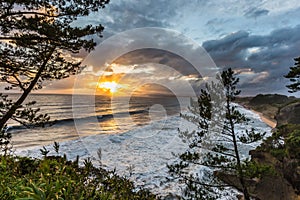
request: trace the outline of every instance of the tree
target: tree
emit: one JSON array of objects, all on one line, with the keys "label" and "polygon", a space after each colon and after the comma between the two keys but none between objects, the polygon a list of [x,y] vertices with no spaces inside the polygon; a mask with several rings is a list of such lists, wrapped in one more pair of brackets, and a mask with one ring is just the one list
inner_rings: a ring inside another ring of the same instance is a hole
[{"label": "tree", "polygon": [[80,17],[88,16],[91,12],[95,12],[105,7],[109,0],[94,0],[84,1],[62,0],[33,0],[29,1],[9,0],[0,1],[0,81],[5,83],[5,90],[10,90],[17,89],[21,91],[21,95],[14,101],[6,95],[0,94],[0,130],[3,131],[8,120],[14,120],[26,126],[36,126],[43,125],[45,121],[49,120],[48,115],[38,115],[38,109],[32,109],[30,106],[36,102],[30,102],[24,105],[24,101],[31,91],[41,89],[44,81],[48,81],[62,79],[80,72],[83,67],[78,59],[76,59],[71,55],[78,54],[80,50],[91,51],[96,45],[95,41],[88,36],[96,34],[100,36],[103,30],[103,25],[93,25],[75,26],[76,20]]},{"label": "tree", "polygon": [[288,91],[292,93],[295,92],[296,92],[300,90],[300,57],[297,58],[294,58],[295,62],[295,66],[291,67],[289,72],[286,76],[285,74],[285,78],[289,78],[289,79],[292,83],[293,84],[287,85],[287,88],[291,89]]},{"label": "tree", "polygon": [[[247,187],[245,167],[248,161],[241,158],[241,147],[245,144],[249,144],[260,140],[265,136],[254,129],[248,130],[239,130],[236,128],[237,124],[244,124],[250,121],[245,115],[240,113],[237,107],[233,102],[240,93],[236,88],[239,79],[234,76],[234,72],[229,68],[216,78],[220,81],[206,85],[206,89],[202,89],[200,95],[196,101],[192,99],[191,104],[189,109],[191,114],[183,114],[182,117],[198,126],[197,131],[190,132],[186,131],[180,132],[180,136],[189,144],[189,148],[183,153],[178,156],[178,161],[168,166],[170,174],[181,182],[185,183],[184,196],[191,199],[215,199],[219,196],[217,191],[232,186],[243,192],[245,200],[250,200],[249,192]],[[236,183],[224,182],[222,176],[225,177],[235,177]],[[214,113],[219,113],[215,118],[213,115]],[[200,169],[202,174],[199,173]],[[213,126],[213,128],[208,127]]]}]

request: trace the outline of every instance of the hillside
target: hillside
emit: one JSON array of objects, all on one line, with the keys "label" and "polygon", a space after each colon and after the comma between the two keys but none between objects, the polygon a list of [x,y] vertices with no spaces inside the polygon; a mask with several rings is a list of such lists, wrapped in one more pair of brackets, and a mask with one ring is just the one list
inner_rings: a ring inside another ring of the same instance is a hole
[{"label": "hillside", "polygon": [[254,97],[246,97],[237,99],[236,102],[249,109],[262,113],[263,115],[271,120],[276,120],[277,124],[275,129],[273,129],[273,134],[263,142],[261,146],[250,152],[252,161],[260,164],[269,166],[274,170],[274,174],[264,174],[254,181],[250,181],[249,185],[251,186],[251,194],[259,199],[265,199],[280,200],[284,199],[289,200],[296,200],[300,199],[300,120],[300,99],[293,97],[288,97],[283,95],[273,94],[269,94],[265,95],[258,95]]},{"label": "hillside", "polygon": [[284,95],[276,94],[260,94],[254,97],[243,97],[236,99],[236,102],[245,107],[261,113],[266,117],[272,120],[277,122],[277,127],[278,127],[285,124],[299,124],[300,122],[300,99],[298,98],[292,97],[288,97]]}]

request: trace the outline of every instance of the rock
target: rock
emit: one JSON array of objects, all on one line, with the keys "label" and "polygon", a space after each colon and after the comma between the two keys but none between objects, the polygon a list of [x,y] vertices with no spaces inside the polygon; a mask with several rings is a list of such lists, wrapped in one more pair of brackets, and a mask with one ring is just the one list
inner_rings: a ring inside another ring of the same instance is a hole
[{"label": "rock", "polygon": [[255,185],[254,189],[250,192],[255,195],[257,199],[266,200],[295,200],[297,199],[297,195],[295,193],[293,188],[283,177],[279,176],[263,176],[260,181]]},{"label": "rock", "polygon": [[259,199],[286,200],[293,200],[299,199],[300,185],[300,174],[299,159],[292,159],[286,158],[281,162],[271,155],[270,153],[258,150],[253,150],[248,153],[251,155],[251,159],[262,164],[265,164],[273,166],[277,174],[273,176],[267,175],[269,176],[264,176],[260,179],[256,181],[256,184],[251,186],[252,190],[250,191],[252,195]]},{"label": "rock", "polygon": [[271,165],[276,167],[277,168],[281,168],[282,166],[280,165],[282,165],[280,161],[270,154],[270,153],[258,150],[251,150],[249,153],[250,156],[251,154],[251,158],[252,160],[261,164]]},{"label": "rock", "polygon": [[[253,180],[253,182],[247,181],[249,187],[249,191],[252,196],[258,199],[265,200],[300,200],[300,160],[297,152],[299,152],[298,148],[300,144],[298,146],[297,140],[294,140],[290,150],[287,146],[282,156],[279,155],[275,158],[271,153],[272,151],[265,148],[253,150],[249,152],[252,160],[261,164],[266,164],[271,166],[275,169],[275,174],[269,175],[264,175],[258,179]],[[277,131],[281,130],[281,136],[287,139],[292,132],[296,136],[300,127],[300,126],[296,124],[300,124],[300,98],[289,97],[283,95],[271,94],[267,95],[258,95],[252,98],[239,99],[240,102],[247,107],[262,113],[266,116],[277,120],[277,127],[272,131]],[[227,179],[224,174],[222,180],[233,183],[237,180],[233,177],[228,176]],[[285,152],[289,153],[286,156],[284,153]],[[234,185],[238,188],[239,184]]]},{"label": "rock", "polygon": [[289,159],[285,158],[283,164],[283,168],[282,172],[284,176],[284,178],[290,182],[296,191],[296,193],[300,194],[300,171],[299,160],[297,159]]},{"label": "rock", "polygon": [[300,102],[297,102],[293,103],[288,104],[290,105],[285,106],[279,110],[279,111],[275,118],[276,118],[277,122],[277,126],[280,126],[284,124],[300,124]]},{"label": "rock", "polygon": [[[273,176],[267,175],[269,176],[263,176],[262,178],[258,179],[246,179],[246,184],[248,188],[249,194],[256,199],[263,200],[296,200],[298,197],[294,190],[292,186],[284,177],[280,176]],[[235,186],[233,187],[238,188],[241,192],[241,186],[237,177],[237,176],[224,173],[225,172],[216,172],[215,175],[223,181],[230,185]],[[237,198],[239,199],[243,199],[242,195]]]}]

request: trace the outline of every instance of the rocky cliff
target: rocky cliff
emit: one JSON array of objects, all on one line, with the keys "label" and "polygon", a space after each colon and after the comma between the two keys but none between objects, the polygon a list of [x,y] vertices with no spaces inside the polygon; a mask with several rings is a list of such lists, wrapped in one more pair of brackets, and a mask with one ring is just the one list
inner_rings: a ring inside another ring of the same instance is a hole
[{"label": "rocky cliff", "polygon": [[297,102],[291,102],[288,104],[279,109],[277,115],[276,113],[275,118],[277,121],[277,125],[278,127],[285,124],[300,124],[300,101],[295,101]]},{"label": "rocky cliff", "polygon": [[300,121],[300,99],[293,97],[288,97],[283,95],[273,94],[267,95],[258,95],[255,97],[250,97],[237,99],[237,102],[246,107],[262,113],[265,116],[271,119],[275,119],[277,121],[277,125],[273,132],[273,136],[269,138],[258,148],[250,152],[252,161],[262,164],[270,165],[275,171],[274,175],[268,175],[262,176],[254,181],[249,181],[250,190],[253,197],[263,200],[279,200],[283,199],[290,200],[300,200]]}]

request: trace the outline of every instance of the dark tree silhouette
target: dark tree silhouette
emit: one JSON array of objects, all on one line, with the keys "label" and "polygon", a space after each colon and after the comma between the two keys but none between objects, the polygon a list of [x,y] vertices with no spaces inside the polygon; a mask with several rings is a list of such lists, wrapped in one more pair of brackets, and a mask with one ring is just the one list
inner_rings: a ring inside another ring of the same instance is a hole
[{"label": "dark tree silhouette", "polygon": [[[188,150],[178,156],[178,161],[172,165],[168,165],[169,171],[173,178],[177,179],[185,184],[184,195],[187,199],[215,199],[219,197],[219,191],[229,187],[235,187],[243,193],[246,200],[250,198],[247,186],[246,179],[245,166],[248,161],[241,158],[241,150],[243,145],[252,143],[261,140],[265,133],[261,134],[254,129],[246,130],[239,130],[235,127],[239,124],[246,124],[249,120],[244,114],[240,113],[236,106],[233,102],[240,93],[236,88],[239,79],[234,76],[234,72],[230,69],[221,73],[220,82],[206,85],[206,89],[202,90],[200,95],[196,101],[192,100],[191,105],[189,109],[191,114],[182,115],[182,117],[198,126],[198,130],[193,132],[187,131],[180,132],[180,136],[189,144]],[[236,184],[222,181],[220,177],[223,173],[224,177],[231,176],[236,177]]]},{"label": "dark tree silhouette", "polygon": [[33,109],[29,107],[36,102],[31,102],[24,105],[25,100],[32,90],[41,89],[44,81],[48,81],[62,79],[80,72],[82,68],[80,61],[69,55],[77,54],[82,49],[88,52],[92,50],[96,45],[95,41],[86,36],[97,34],[100,36],[103,30],[103,25],[91,25],[77,26],[73,23],[80,17],[88,16],[89,14],[105,7],[109,0],[92,0],[84,1],[62,0],[33,0],[29,1],[9,0],[0,1],[0,81],[4,83],[6,91],[16,89],[21,91],[21,95],[14,101],[4,94],[0,94],[0,130],[3,131],[8,120],[14,120],[26,126],[32,125],[36,126],[43,125],[45,121],[49,120],[48,115],[38,115],[38,109]]},{"label": "dark tree silhouette", "polygon": [[300,57],[296,58],[294,58],[295,62],[295,66],[291,67],[290,66],[290,70],[289,72],[285,77],[285,78],[289,78],[292,83],[289,85],[286,86],[290,89],[289,92],[294,93],[292,92],[296,92],[300,90]]}]

